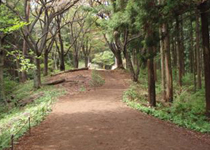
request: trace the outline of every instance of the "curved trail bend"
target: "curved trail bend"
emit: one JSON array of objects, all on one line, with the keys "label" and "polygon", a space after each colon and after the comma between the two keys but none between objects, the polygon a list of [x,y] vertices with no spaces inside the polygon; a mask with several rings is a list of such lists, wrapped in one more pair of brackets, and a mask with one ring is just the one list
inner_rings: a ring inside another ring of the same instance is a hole
[{"label": "curved trail bend", "polygon": [[128,78],[126,75],[117,71],[101,71],[102,76],[106,79],[105,85],[95,90],[78,94],[72,96],[68,95],[61,97],[59,101],[54,105],[52,113],[38,126],[32,129],[32,136],[24,136],[16,147],[15,150],[210,150],[210,145],[203,141],[198,139],[194,136],[189,136],[186,131],[149,116],[143,114],[126,106],[122,101],[122,96],[123,92],[128,86],[127,82]]}]

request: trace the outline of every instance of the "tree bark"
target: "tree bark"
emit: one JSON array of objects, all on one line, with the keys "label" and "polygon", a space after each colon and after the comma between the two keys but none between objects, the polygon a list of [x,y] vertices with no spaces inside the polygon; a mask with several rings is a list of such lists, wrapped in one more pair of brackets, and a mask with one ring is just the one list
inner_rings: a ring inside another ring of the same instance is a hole
[{"label": "tree bark", "polygon": [[117,69],[124,69],[122,58],[122,54],[121,56],[122,51],[117,47],[115,43],[110,43],[107,38],[105,34],[104,37],[104,38],[107,43],[108,44],[110,49],[113,53],[116,59],[117,59],[116,63],[117,61]]},{"label": "tree bark", "polygon": [[207,0],[200,5],[201,14],[202,32],[203,48],[204,62],[204,66],[205,84],[205,88],[206,106],[206,113],[209,118],[210,116],[210,55],[209,34],[209,26],[208,22],[209,14],[207,10],[208,2]]},{"label": "tree bark", "polygon": [[[21,82],[25,82],[27,79],[27,75],[26,71],[23,70],[21,73]],[[25,40],[24,38],[23,45],[23,51],[22,49],[23,53],[23,56],[26,57],[27,53],[27,45]]]},{"label": "tree bark", "polygon": [[177,79],[177,57],[176,44],[175,38],[173,36],[172,41],[172,57],[173,55],[172,60],[173,58],[172,63],[172,68],[174,68],[174,74],[173,78],[176,79]]},{"label": "tree bark", "polygon": [[198,14],[200,12],[196,11],[196,15],[197,13],[196,18],[196,63],[197,79],[197,88],[200,89],[201,89],[202,85],[201,78],[201,63],[202,63],[200,59],[201,55],[200,54],[200,22],[199,18],[200,18]]},{"label": "tree bark", "polygon": [[[26,22],[28,22],[29,24],[30,19],[29,21],[30,17],[30,1],[26,0],[25,1],[26,5],[26,9],[24,10],[26,10],[25,15]],[[26,57],[28,49],[27,48],[27,43],[25,39],[23,39],[23,46],[22,53],[23,51],[23,56]],[[25,82],[27,79],[27,75],[26,71],[23,70],[21,73],[21,79],[22,77],[21,82]],[[29,26],[24,27],[27,28],[29,28]]]},{"label": "tree bark", "polygon": [[87,69],[90,59],[89,61],[89,56],[85,56],[85,66]]},{"label": "tree bark", "polygon": [[[161,61],[161,76],[162,90],[162,96],[163,100],[166,100],[166,90],[165,75],[165,58],[164,43],[162,39],[160,42],[160,47]],[[163,27],[160,27],[160,31],[161,39],[163,35],[162,30]]]},{"label": "tree bark", "polygon": [[34,87],[35,89],[39,89],[41,86],[41,78],[40,63],[40,59],[38,58],[34,58],[34,62],[36,67],[34,70]]},{"label": "tree bark", "polygon": [[166,101],[169,102],[173,102],[173,83],[172,74],[171,61],[170,46],[170,37],[168,29],[168,25],[167,24],[163,24],[163,26],[165,33],[164,43],[165,59],[165,65],[166,81]]},{"label": "tree bark", "polygon": [[4,54],[2,48],[1,50],[2,46],[2,40],[0,37],[0,102],[4,102],[5,98],[4,87],[4,81],[3,74],[4,60]]},{"label": "tree bark", "polygon": [[61,16],[57,16],[57,20],[58,30],[58,37],[60,45],[60,71],[64,71],[65,69],[65,61],[64,56],[65,58],[64,53],[64,47],[62,38],[61,33]]},{"label": "tree bark", "polygon": [[[147,64],[148,62],[148,99],[150,106],[155,107],[156,105],[156,99],[155,84],[154,69],[154,62],[153,60],[155,59],[151,58],[149,58]],[[151,50],[151,49],[152,48],[148,49]]]},{"label": "tree bark", "polygon": [[118,50],[115,52],[115,56],[117,60],[117,68],[120,69],[124,69],[123,64],[121,53],[121,52],[122,51]]},{"label": "tree bark", "polygon": [[181,65],[182,75],[182,77],[185,73],[185,57],[184,48],[185,50],[184,42],[184,38],[183,23],[183,17],[181,14],[180,23],[180,30],[179,30],[181,34],[181,35],[180,39],[181,38],[180,44],[181,42],[180,56],[181,60],[180,58],[181,62],[180,60]]},{"label": "tree bark", "polygon": [[16,69],[18,76],[19,82],[23,82],[22,79],[23,81],[22,76],[22,72],[18,71],[21,69],[20,62],[20,60],[18,58],[16,61],[16,68],[18,69]]},{"label": "tree bark", "polygon": [[[155,54],[154,47],[150,45],[149,45],[147,49],[148,50],[148,54],[150,55],[149,59],[147,60],[148,72],[148,100],[151,107],[156,107],[156,97],[155,82],[155,78],[154,74],[155,76],[154,69],[154,52]],[[151,38],[152,35],[153,37],[152,33],[152,29],[151,31],[150,27],[148,27],[147,32],[147,36],[145,37],[150,38]]]},{"label": "tree bark", "polygon": [[79,68],[79,59],[78,54],[75,54],[74,57],[74,68]]},{"label": "tree bark", "polygon": [[179,71],[178,76],[178,83],[181,88],[182,84],[182,78],[183,74],[182,69],[182,61],[181,57],[182,59],[181,48],[180,33],[180,24],[178,16],[176,19],[176,30],[177,34],[176,35],[177,49],[177,61],[178,65],[177,63],[178,69],[178,73]]},{"label": "tree bark", "polygon": [[49,51],[45,50],[44,55],[44,76],[47,76],[48,74],[48,52]]},{"label": "tree bark", "polygon": [[[130,59],[130,55],[127,51],[127,48],[124,48],[123,53],[126,60],[126,65],[128,70],[129,69],[132,76],[132,77],[133,82],[138,82],[139,68],[137,68],[137,72],[136,73],[132,64],[131,57]],[[139,67],[138,65],[137,67]]]}]

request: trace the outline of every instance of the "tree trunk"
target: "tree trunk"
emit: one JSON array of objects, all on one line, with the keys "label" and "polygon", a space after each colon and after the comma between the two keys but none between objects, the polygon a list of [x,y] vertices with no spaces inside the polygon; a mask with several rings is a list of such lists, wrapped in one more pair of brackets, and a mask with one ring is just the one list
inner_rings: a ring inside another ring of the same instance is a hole
[{"label": "tree trunk", "polygon": [[199,18],[200,18],[198,14],[200,12],[196,11],[196,15],[197,13],[196,18],[196,63],[197,79],[197,88],[200,89],[201,89],[202,85],[201,78],[201,63],[202,63],[200,59],[201,56],[200,51],[200,22]]},{"label": "tree trunk", "polygon": [[[24,1],[26,2],[26,13],[25,11],[26,22],[29,23],[30,19],[30,1],[26,0],[28,1]],[[23,51],[23,56],[26,57],[28,49],[27,48],[27,44],[25,39],[23,39],[23,46],[22,53]],[[27,79],[27,75],[26,71],[23,70],[21,73],[21,79],[22,77],[21,82],[25,82]],[[25,27],[25,28],[29,28],[29,25]]]},{"label": "tree trunk", "polygon": [[130,59],[130,55],[127,51],[127,48],[124,48],[123,53],[126,60],[126,65],[128,70],[129,69],[132,76],[133,83],[134,82],[138,82],[138,78],[139,72],[138,69],[136,73],[132,64],[131,57]]},{"label": "tree trunk", "polygon": [[58,65],[59,63],[58,62],[59,58],[57,57],[57,53],[55,52],[53,52],[53,68],[54,70],[58,70]]},{"label": "tree trunk", "polygon": [[79,59],[78,54],[75,54],[74,61],[74,66],[75,68],[79,68]]},{"label": "tree trunk", "polygon": [[48,74],[48,52],[49,51],[45,50],[44,55],[44,76],[47,76]]},{"label": "tree trunk", "polygon": [[3,74],[4,60],[4,55],[3,50],[1,50],[2,45],[2,41],[0,37],[0,102],[4,102],[5,98],[4,89],[4,83]]},{"label": "tree trunk", "polygon": [[181,88],[182,84],[182,78],[183,74],[182,69],[182,61],[181,57],[182,59],[181,48],[180,33],[180,26],[179,19],[177,16],[176,21],[176,30],[177,34],[176,35],[177,49],[177,61],[178,65],[177,63],[178,69],[178,73],[179,71],[178,76],[178,83]]},{"label": "tree trunk", "polygon": [[[148,62],[148,99],[150,106],[155,107],[156,105],[156,99],[155,84],[154,69],[154,63],[153,58],[149,58],[147,64]],[[148,49],[151,50],[151,49],[152,48]]]},{"label": "tree trunk", "polygon": [[173,81],[172,76],[171,61],[170,46],[170,37],[168,29],[168,25],[166,24],[165,24],[163,26],[165,33],[164,43],[165,59],[165,65],[166,81],[166,101],[169,102],[173,102]]},{"label": "tree trunk", "polygon": [[89,62],[89,57],[87,56],[85,56],[85,66],[87,69]]},{"label": "tree trunk", "polygon": [[172,38],[172,57],[173,55],[172,60],[173,58],[172,64],[172,68],[174,68],[174,77],[172,78],[177,79],[177,55],[176,46],[176,42],[174,38]]},{"label": "tree trunk", "polygon": [[19,82],[23,82],[22,79],[22,72],[20,72],[21,67],[20,64],[20,60],[18,58],[16,61],[16,65],[17,71],[16,69],[18,76]]},{"label": "tree trunk", "polygon": [[194,52],[193,43],[194,45],[193,36],[193,31],[192,18],[190,21],[190,49],[189,53],[190,67],[190,73],[196,72],[194,70]]},{"label": "tree trunk", "polygon": [[[27,75],[26,71],[23,70],[21,73],[21,82],[25,82],[27,79]],[[27,53],[27,45],[25,40],[24,38],[23,45],[23,51],[22,49],[23,53],[23,56],[26,57]]]},{"label": "tree trunk", "polygon": [[58,16],[57,18],[58,32],[58,37],[60,45],[60,71],[64,71],[65,70],[65,66],[64,51],[64,47],[62,38],[61,33],[61,16]]},{"label": "tree trunk", "polygon": [[204,64],[204,68],[205,82],[205,87],[206,105],[206,113],[209,118],[210,116],[210,54],[209,35],[209,31],[208,22],[209,14],[207,10],[208,10],[207,5],[208,7],[208,1],[204,1],[200,6],[201,12],[202,32],[203,46]]},{"label": "tree trunk", "polygon": [[[160,47],[161,61],[161,75],[162,89],[162,96],[163,100],[166,100],[166,90],[165,75],[165,58],[164,43],[162,39],[160,42]],[[160,27],[160,29],[161,39],[163,36],[162,27]]]},{"label": "tree trunk", "polygon": [[115,55],[115,56],[117,60],[117,68],[120,69],[124,69],[123,64],[121,53],[121,51],[120,50],[116,50]]},{"label": "tree trunk", "polygon": [[41,86],[41,78],[40,63],[40,59],[39,58],[35,58],[34,61],[36,67],[34,71],[34,87],[35,89],[39,89]]},{"label": "tree trunk", "polygon": [[[154,47],[150,45],[149,45],[147,49],[149,51],[147,52],[150,56],[151,57],[147,60],[148,72],[148,100],[151,107],[156,107],[156,97],[155,82],[155,78],[154,74],[155,76],[154,69],[154,52],[155,54]],[[149,26],[147,30],[147,34],[146,38],[151,38],[153,36],[152,31]]]},{"label": "tree trunk", "polygon": [[60,71],[65,71],[65,63],[64,54],[64,50],[65,49],[61,48],[60,59]]},{"label": "tree trunk", "polygon": [[184,51],[185,49],[184,42],[184,38],[183,23],[183,17],[181,14],[180,22],[180,26],[181,24],[180,29],[181,30],[179,30],[181,34],[181,38],[180,36],[181,40],[180,42],[181,42],[180,57],[181,58],[180,61],[181,59],[180,63],[181,63],[182,77],[185,73],[185,55]]}]

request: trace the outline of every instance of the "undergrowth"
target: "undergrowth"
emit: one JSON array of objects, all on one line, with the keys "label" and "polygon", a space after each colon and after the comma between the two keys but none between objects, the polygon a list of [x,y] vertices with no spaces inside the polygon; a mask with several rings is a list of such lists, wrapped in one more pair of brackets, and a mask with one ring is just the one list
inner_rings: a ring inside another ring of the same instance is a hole
[{"label": "undergrowth", "polygon": [[103,85],[104,83],[105,85],[105,79],[101,77],[101,75],[95,70],[93,70],[91,74],[91,78],[90,85],[94,87],[98,87]]},{"label": "undergrowth", "polygon": [[156,86],[157,94],[157,106],[158,107],[154,108],[149,107],[148,101],[147,86],[146,87],[147,82],[144,81],[145,77],[143,77],[143,80],[141,80],[140,84],[135,84],[131,85],[129,89],[124,93],[123,99],[127,104],[128,105],[138,110],[163,120],[166,120],[183,127],[204,133],[210,133],[210,123],[208,119],[205,115],[205,93],[204,89],[199,90],[196,92],[193,91],[194,87],[189,83],[190,81],[187,77],[183,79],[186,84],[180,89],[174,82],[174,101],[172,104],[166,103],[162,100],[161,93],[161,85],[158,81]]},{"label": "undergrowth", "polygon": [[[25,125],[25,124],[30,116],[31,120],[31,126],[34,126],[40,123],[51,110],[51,107],[54,100],[65,92],[57,89],[53,89],[53,87],[43,87],[42,89],[34,91],[33,88],[32,83],[31,81],[24,84],[22,84],[16,87],[14,91],[14,92],[10,94],[13,95],[14,99],[10,106],[5,110],[6,105],[5,107],[2,103],[0,109],[1,114],[0,117],[0,150],[1,150],[10,146],[10,141],[11,135],[15,135],[15,140],[16,140],[25,133],[28,129],[28,125]],[[14,106],[12,103],[18,103],[18,100],[29,97],[31,95],[35,94],[39,94],[42,93],[43,95],[32,102],[23,107]]]}]

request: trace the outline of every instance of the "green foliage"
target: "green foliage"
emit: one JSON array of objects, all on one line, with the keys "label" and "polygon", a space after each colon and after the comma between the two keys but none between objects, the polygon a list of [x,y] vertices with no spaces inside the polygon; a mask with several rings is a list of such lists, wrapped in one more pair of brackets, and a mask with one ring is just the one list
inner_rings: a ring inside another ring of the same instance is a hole
[{"label": "green foliage", "polygon": [[102,86],[105,82],[105,79],[101,77],[97,71],[95,70],[93,70],[91,75],[91,79],[90,84],[91,86],[96,87]]},{"label": "green foliage", "polygon": [[4,5],[0,5],[0,32],[9,33],[13,32],[20,29],[21,28],[28,24],[28,23],[21,21],[18,19],[11,13],[9,11]]},{"label": "green foliage", "polygon": [[193,94],[188,91],[189,90],[183,89],[181,93],[175,95],[176,98],[171,106],[164,106],[164,104],[160,101],[158,101],[157,106],[156,108],[152,108],[148,107],[147,96],[144,95],[148,92],[144,91],[142,91],[143,87],[138,87],[141,85],[132,85],[125,93],[123,97],[124,102],[125,102],[130,106],[145,113],[161,119],[164,120],[170,121],[180,126],[186,127],[186,128],[190,129],[204,133],[210,133],[210,124],[208,120],[204,115],[205,111],[204,94],[205,93],[204,89],[200,90]]},{"label": "green foliage", "polygon": [[97,64],[101,64],[105,66],[105,65],[109,65],[110,66],[114,64],[114,56],[112,52],[108,51],[106,51],[96,54],[95,55],[93,60],[92,61],[92,62]]},{"label": "green foliage", "polygon": [[[36,68],[36,67],[32,62],[31,64],[31,60],[27,58],[25,58],[25,56],[21,53],[23,52],[19,50],[15,50],[13,51],[7,52],[7,56],[13,56],[14,60],[13,60],[14,62],[19,61],[19,63],[21,67],[18,71],[20,72],[24,71],[29,72],[29,70],[32,70]],[[29,55],[33,55],[35,54],[31,51],[30,50]]]},{"label": "green foliage", "polygon": [[11,76],[7,75],[8,76],[4,77],[4,85],[5,95],[7,95],[13,92],[13,91],[18,84],[18,82],[12,79]]},{"label": "green foliage", "polygon": [[33,91],[33,89],[32,82],[29,82],[25,84],[22,84],[16,88],[13,93],[16,97],[16,99],[22,98],[20,99],[22,99],[27,97],[33,94],[38,94],[42,92],[45,94],[41,97],[35,100],[34,102],[27,105],[23,108],[15,107],[11,109],[8,111],[3,110],[5,107],[5,105],[0,106],[1,115],[0,118],[0,149],[2,149],[6,148],[10,146],[10,138],[13,133],[15,135],[15,139],[17,139],[21,136],[28,130],[28,125],[26,124],[25,126],[25,123],[28,119],[29,116],[31,119],[31,126],[34,126],[40,123],[51,110],[51,107],[54,100],[59,96],[65,92],[61,91],[47,87],[45,87],[37,91]]}]

